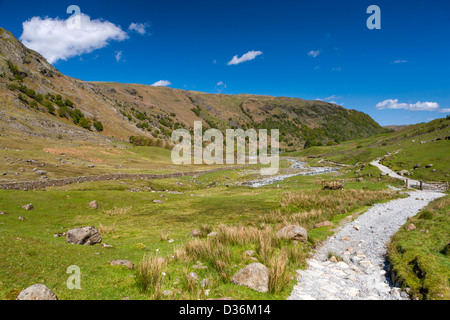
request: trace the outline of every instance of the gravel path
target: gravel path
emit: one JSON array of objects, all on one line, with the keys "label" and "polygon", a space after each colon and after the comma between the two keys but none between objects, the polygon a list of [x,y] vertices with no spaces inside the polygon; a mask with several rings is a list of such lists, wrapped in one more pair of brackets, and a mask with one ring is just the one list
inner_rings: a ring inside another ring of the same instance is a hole
[{"label": "gravel path", "polygon": [[419,185],[420,183],[418,180],[410,179],[406,177],[400,175],[395,172],[386,166],[383,165],[379,163],[381,159],[378,159],[370,163],[372,165],[376,167],[382,172],[393,178],[394,178],[405,181],[408,180],[410,186],[415,185]]},{"label": "gravel path", "polygon": [[[407,218],[415,215],[430,202],[445,195],[439,192],[411,191],[408,198],[393,200],[387,203],[376,204],[355,220],[345,225],[333,236],[329,238],[321,248],[317,250],[313,258],[308,260],[308,270],[298,270],[298,283],[294,288],[288,300],[313,300],[334,299],[351,300],[362,299],[366,300],[373,299],[389,300],[394,299],[408,299],[407,294],[400,289],[392,286],[387,275],[387,263],[385,257],[387,250],[387,244],[400,227],[406,223]],[[329,252],[338,256],[344,261],[338,262],[328,261]]]}]

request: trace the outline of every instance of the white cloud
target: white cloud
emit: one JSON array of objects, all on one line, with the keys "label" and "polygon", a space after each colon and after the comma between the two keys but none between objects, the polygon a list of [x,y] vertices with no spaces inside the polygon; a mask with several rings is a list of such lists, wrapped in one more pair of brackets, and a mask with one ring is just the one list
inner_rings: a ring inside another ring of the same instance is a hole
[{"label": "white cloud", "polygon": [[234,56],[232,60],[227,63],[227,65],[237,65],[244,62],[253,60],[258,56],[263,54],[263,52],[259,51],[249,51],[241,57],[239,59],[237,55]]},{"label": "white cloud", "polygon": [[440,107],[438,103],[434,102],[422,102],[418,101],[418,102],[413,104],[403,103],[399,103],[399,99],[387,99],[387,100],[380,102],[376,105],[377,110],[390,109],[402,109],[412,111],[438,111],[439,107]]},{"label": "white cloud", "polygon": [[117,53],[116,51],[115,58],[118,63],[119,61],[120,63],[120,61],[122,58],[123,53],[122,51],[118,51]]},{"label": "white cloud", "polygon": [[158,81],[151,85],[152,86],[163,87],[170,86],[172,83],[169,81],[165,80],[161,80],[159,81]]},{"label": "white cloud", "polygon": [[393,62],[393,64],[406,63],[407,63],[407,60],[397,60]]},{"label": "white cloud", "polygon": [[314,50],[312,50],[308,52],[307,55],[312,57],[315,58],[322,52],[319,50],[314,51],[316,50]]},{"label": "white cloud", "polygon": [[450,108],[445,108],[438,110],[438,112],[443,113],[450,113]]},{"label": "white cloud", "polygon": [[226,84],[225,84],[221,81],[216,84],[218,86],[222,86],[226,88],[227,87]]},{"label": "white cloud", "polygon": [[128,29],[132,31],[135,31],[141,35],[145,35],[147,32],[146,28],[148,27],[148,24],[138,23],[131,23]]},{"label": "white cloud", "polygon": [[20,39],[25,46],[40,53],[51,63],[88,53],[107,46],[110,40],[122,41],[128,38],[127,34],[120,27],[110,22],[98,19],[92,20],[86,14],[80,14],[80,29],[70,28],[66,25],[73,25],[73,21],[74,17],[64,20],[59,19],[34,17],[24,22],[23,23],[23,32]]}]

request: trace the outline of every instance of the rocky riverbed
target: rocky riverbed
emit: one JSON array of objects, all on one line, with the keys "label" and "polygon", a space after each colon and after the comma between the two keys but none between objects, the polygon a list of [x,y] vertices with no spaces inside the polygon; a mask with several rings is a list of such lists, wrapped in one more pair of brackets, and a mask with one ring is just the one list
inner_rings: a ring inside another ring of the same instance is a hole
[{"label": "rocky riverbed", "polygon": [[243,185],[251,186],[257,188],[279,182],[291,177],[305,175],[317,175],[334,172],[338,171],[338,168],[328,167],[311,167],[307,166],[305,162],[303,162],[296,160],[286,159],[291,162],[291,169],[294,169],[295,173],[286,174],[282,174],[256,180],[250,181],[243,183]]}]

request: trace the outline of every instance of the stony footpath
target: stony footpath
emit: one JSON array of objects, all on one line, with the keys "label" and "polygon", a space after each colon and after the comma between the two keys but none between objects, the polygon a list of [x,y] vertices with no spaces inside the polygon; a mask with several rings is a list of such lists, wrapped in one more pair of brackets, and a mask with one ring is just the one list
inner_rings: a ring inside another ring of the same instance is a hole
[{"label": "stony footpath", "polygon": [[408,294],[391,283],[386,259],[387,245],[392,237],[406,222],[408,218],[414,216],[430,202],[445,195],[439,192],[411,191],[408,198],[398,199],[382,204],[376,204],[355,220],[346,224],[331,237],[317,250],[312,259],[307,260],[308,266],[307,270],[298,270],[298,282],[288,299],[293,300],[394,300],[408,299]]}]

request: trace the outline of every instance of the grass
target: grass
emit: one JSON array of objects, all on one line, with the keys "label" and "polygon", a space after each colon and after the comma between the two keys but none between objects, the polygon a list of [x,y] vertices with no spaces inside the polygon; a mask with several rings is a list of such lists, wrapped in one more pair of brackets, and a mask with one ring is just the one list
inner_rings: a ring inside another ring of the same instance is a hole
[{"label": "grass", "polygon": [[[382,163],[395,171],[404,170],[411,170],[416,164],[420,164],[421,168],[413,172],[412,179],[416,179],[428,181],[448,181],[450,176],[450,149],[450,140],[441,140],[437,141],[434,139],[446,137],[450,135],[450,119],[442,118],[425,123],[409,126],[397,132],[376,135],[368,138],[350,141],[334,146],[325,146],[309,148],[298,152],[288,153],[285,155],[299,157],[316,157],[310,161],[318,164],[318,159],[338,162],[350,165],[349,170],[355,170],[362,164],[368,165],[372,161],[389,153],[393,154],[384,159]],[[433,164],[433,168],[424,168],[428,164]],[[352,175],[356,177],[362,175],[359,172]]]},{"label": "grass", "polygon": [[[318,222],[324,219],[339,219],[354,212],[343,210],[333,199],[333,191],[322,193],[318,177],[294,177],[280,182],[279,187],[269,186],[257,189],[234,185],[242,176],[232,172],[225,172],[229,187],[220,184],[214,187],[207,187],[210,177],[200,177],[202,183],[196,183],[191,176],[180,179],[187,189],[192,183],[192,190],[174,194],[162,191],[150,192],[156,182],[163,191],[182,188],[175,179],[152,181],[116,181],[87,183],[59,188],[50,188],[46,191],[0,191],[0,210],[8,213],[0,217],[0,254],[3,258],[0,262],[0,299],[14,299],[19,291],[35,283],[44,283],[54,291],[60,299],[186,299],[232,297],[236,299],[285,299],[294,285],[294,271],[302,266],[313,243],[296,245],[274,238],[276,230],[298,212],[310,212],[315,204],[319,204],[324,215],[315,217]],[[245,250],[253,250],[257,259],[268,266],[272,275],[269,293],[264,294],[230,283],[230,277],[253,260],[243,255]],[[54,234],[64,232],[72,228],[94,225],[102,232],[103,243],[114,246],[106,249],[99,245],[86,247],[66,244],[64,238],[53,238]],[[371,190],[351,190],[337,191],[346,198],[361,197],[350,209],[354,209],[398,196],[386,193],[386,184],[364,183]],[[68,277],[65,270],[71,265],[79,265],[82,275],[82,290],[68,290],[65,283]],[[188,283],[184,276],[193,271],[211,283],[207,290],[198,283]],[[135,270],[110,266],[108,260],[129,259],[139,267]],[[155,257],[162,257],[166,261],[164,277],[155,278]],[[311,229],[307,219],[297,220],[308,227],[312,239],[322,239],[327,230]],[[196,228],[202,231],[202,238],[191,239],[188,234]],[[35,211],[25,211],[20,206],[33,202]],[[95,210],[88,207],[91,200],[97,200],[100,209]],[[283,214],[282,219],[275,219],[272,214],[279,209]],[[215,238],[205,236],[212,231],[219,233]],[[349,189],[360,189],[362,184],[352,184]],[[166,289],[174,293],[169,296],[161,295]],[[140,188],[141,192],[126,192],[126,190]],[[151,203],[155,199],[163,200],[162,204]],[[26,216],[26,221],[18,220],[18,216]],[[194,269],[200,263],[207,268]],[[156,283],[161,283],[159,288],[147,283]],[[173,239],[173,244],[166,240]]]},{"label": "grass", "polygon": [[450,300],[450,270],[449,243],[450,221],[450,195],[444,197],[434,201],[430,204],[417,215],[409,220],[405,226],[413,223],[417,228],[412,231],[407,231],[404,227],[394,236],[389,247],[388,253],[391,266],[395,273],[398,280],[403,286],[411,288],[411,293],[415,298],[427,300]]}]

